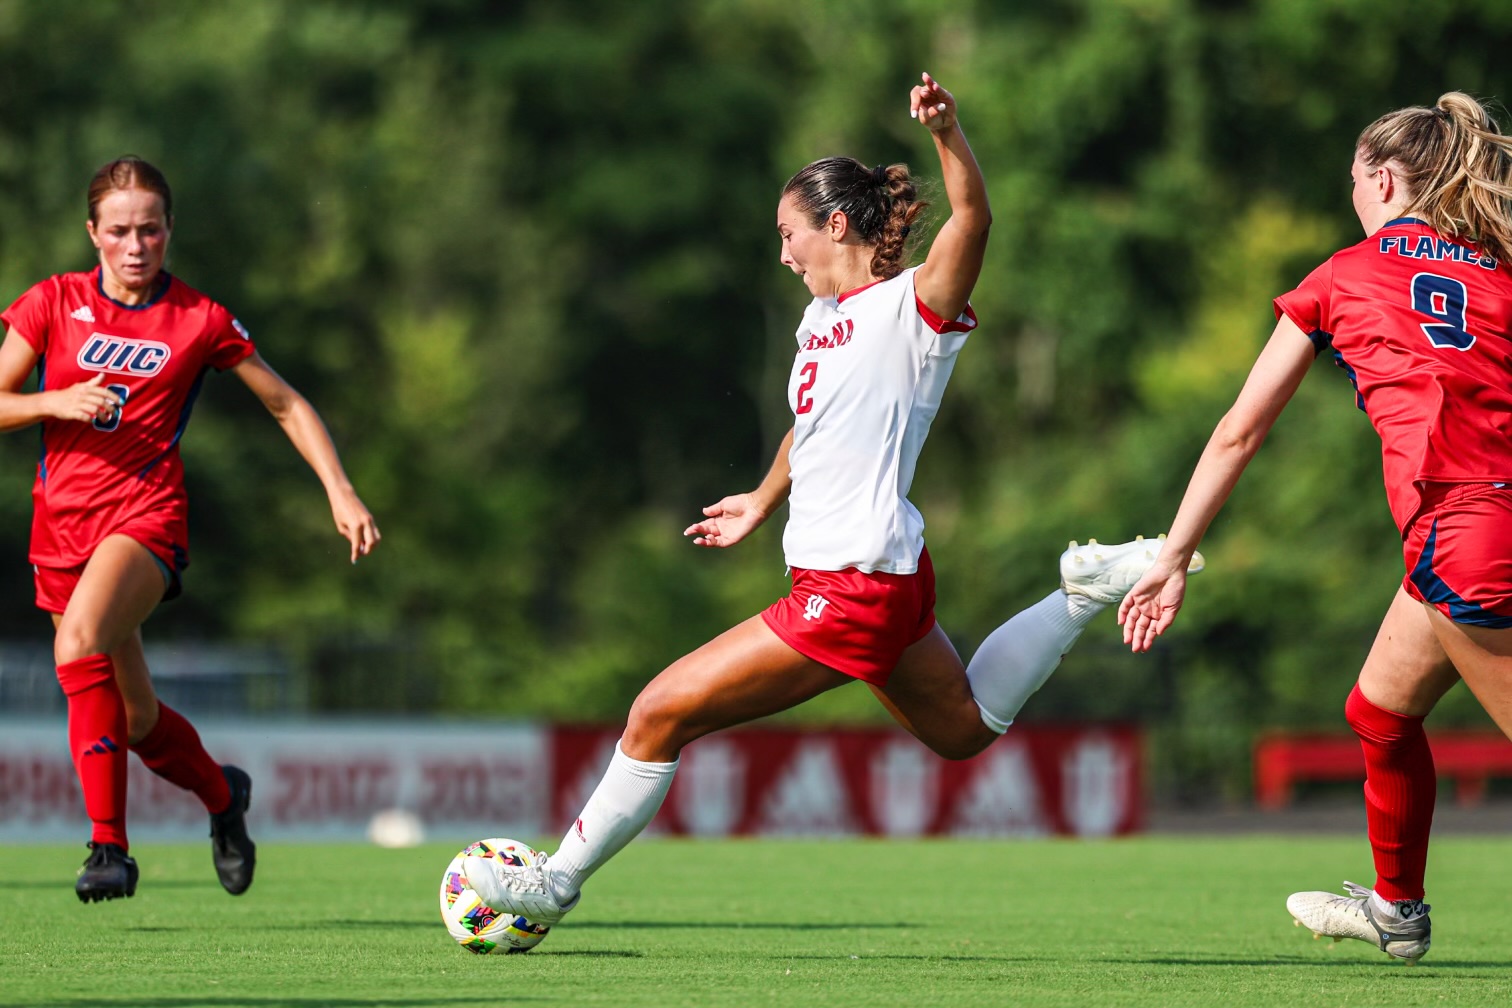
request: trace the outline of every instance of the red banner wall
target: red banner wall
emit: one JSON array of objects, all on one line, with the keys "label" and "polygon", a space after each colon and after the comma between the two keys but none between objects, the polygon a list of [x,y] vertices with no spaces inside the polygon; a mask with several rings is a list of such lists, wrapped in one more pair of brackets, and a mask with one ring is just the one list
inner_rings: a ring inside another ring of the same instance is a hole
[{"label": "red banner wall", "polygon": [[[1125,834],[1140,829],[1142,804],[1141,740],[1136,728],[1017,726],[984,753],[966,762],[940,759],[907,734],[891,729],[823,730],[748,728],[722,732],[687,746],[667,801],[651,829],[660,832],[712,837],[735,835],[1032,836],[1058,834],[1089,837]],[[558,727],[551,730],[551,818],[565,826],[575,817],[606,767],[619,731],[594,727]]]}]

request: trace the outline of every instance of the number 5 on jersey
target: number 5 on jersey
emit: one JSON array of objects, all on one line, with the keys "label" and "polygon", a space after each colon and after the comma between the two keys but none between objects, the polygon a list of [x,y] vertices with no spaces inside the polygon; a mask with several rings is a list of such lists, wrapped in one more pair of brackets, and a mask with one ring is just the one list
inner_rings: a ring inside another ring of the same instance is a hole
[{"label": "number 5 on jersey", "polygon": [[811,361],[804,364],[799,373],[804,379],[797,389],[794,414],[799,415],[808,413],[813,409],[814,401],[811,393],[816,381],[818,361]]}]

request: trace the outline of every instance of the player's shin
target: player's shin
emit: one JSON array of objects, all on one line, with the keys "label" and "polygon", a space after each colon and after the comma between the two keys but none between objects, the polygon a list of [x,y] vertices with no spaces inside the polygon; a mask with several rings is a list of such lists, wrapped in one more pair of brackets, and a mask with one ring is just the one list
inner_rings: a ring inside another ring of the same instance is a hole
[{"label": "player's shin", "polygon": [[1367,810],[1367,826],[1378,876],[1375,889],[1384,901],[1422,900],[1426,860],[1436,795],[1436,776],[1432,756],[1422,725],[1424,718],[1389,711],[1370,702],[1356,686],[1345,703],[1346,719],[1360,739],[1366,765],[1365,795]]},{"label": "player's shin", "polygon": [[194,793],[204,804],[207,811],[213,814],[225,811],[231,803],[231,792],[221,767],[209,756],[191,723],[167,705],[159,702],[159,719],[150,732],[131,748],[148,768],[161,777],[178,786]]},{"label": "player's shin", "polygon": [[667,794],[679,763],[649,763],[628,758],[616,743],[614,755],[606,772],[579,816],[564,837],[559,848],[549,859],[550,884],[557,898],[565,902],[578,892],[583,882],[649,825]]},{"label": "player's shin", "polygon": [[58,665],[57,674],[68,703],[68,731],[71,751],[84,796],[86,812],[93,823],[92,841],[97,844],[114,844],[126,850],[127,718],[124,703],[115,678],[113,666],[108,654],[96,654]]},{"label": "player's shin", "polygon": [[1019,613],[997,629],[984,640],[967,667],[966,673],[983,721],[992,730],[999,733],[1006,731],[1028,698],[1041,687],[1079,637],[1086,625],[1107,603],[1057,590],[1033,606]]}]

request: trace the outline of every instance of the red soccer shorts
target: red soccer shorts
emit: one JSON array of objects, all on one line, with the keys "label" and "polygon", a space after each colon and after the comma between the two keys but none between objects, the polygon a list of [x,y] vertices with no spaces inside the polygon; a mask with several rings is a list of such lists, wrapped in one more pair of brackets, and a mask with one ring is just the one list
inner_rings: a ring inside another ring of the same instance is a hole
[{"label": "red soccer shorts", "polygon": [[[59,568],[34,565],[37,607],[48,613],[63,614],[82,575],[86,564],[71,567]],[[187,565],[187,552],[180,546],[167,544],[161,540],[147,542],[137,539],[151,554],[164,577],[165,589],[162,601],[168,601],[178,597],[182,592],[182,571]]]},{"label": "red soccer shorts", "polygon": [[837,572],[792,568],[792,591],[761,614],[766,623],[783,640],[802,655],[879,687],[884,685],[904,650],[927,635],[935,624],[935,583],[933,566],[926,548],[914,574],[864,573],[852,567]]},{"label": "red soccer shorts", "polygon": [[1494,628],[1512,628],[1512,487],[1490,483],[1430,485],[1423,495],[1423,506],[1403,537],[1407,574],[1402,585],[1413,598],[1431,604],[1455,623]]}]

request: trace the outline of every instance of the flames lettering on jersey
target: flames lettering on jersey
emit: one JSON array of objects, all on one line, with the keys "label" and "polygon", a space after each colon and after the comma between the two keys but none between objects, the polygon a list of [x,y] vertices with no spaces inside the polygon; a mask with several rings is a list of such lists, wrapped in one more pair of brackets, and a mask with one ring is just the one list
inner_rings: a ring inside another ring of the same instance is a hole
[{"label": "flames lettering on jersey", "polygon": [[1477,265],[1489,270],[1494,270],[1498,267],[1495,260],[1465,246],[1428,235],[1387,235],[1379,238],[1379,252],[1384,255],[1393,252],[1403,257],[1439,260],[1445,259]]},{"label": "flames lettering on jersey", "polygon": [[158,341],[129,339],[96,332],[91,335],[79,352],[77,362],[82,369],[140,376],[150,376],[158,373],[171,357],[171,350],[167,344]]},{"label": "flames lettering on jersey", "polygon": [[801,351],[832,348],[844,345],[850,342],[854,329],[854,322],[849,318],[835,324],[828,335],[811,332],[809,339],[801,346]]}]

